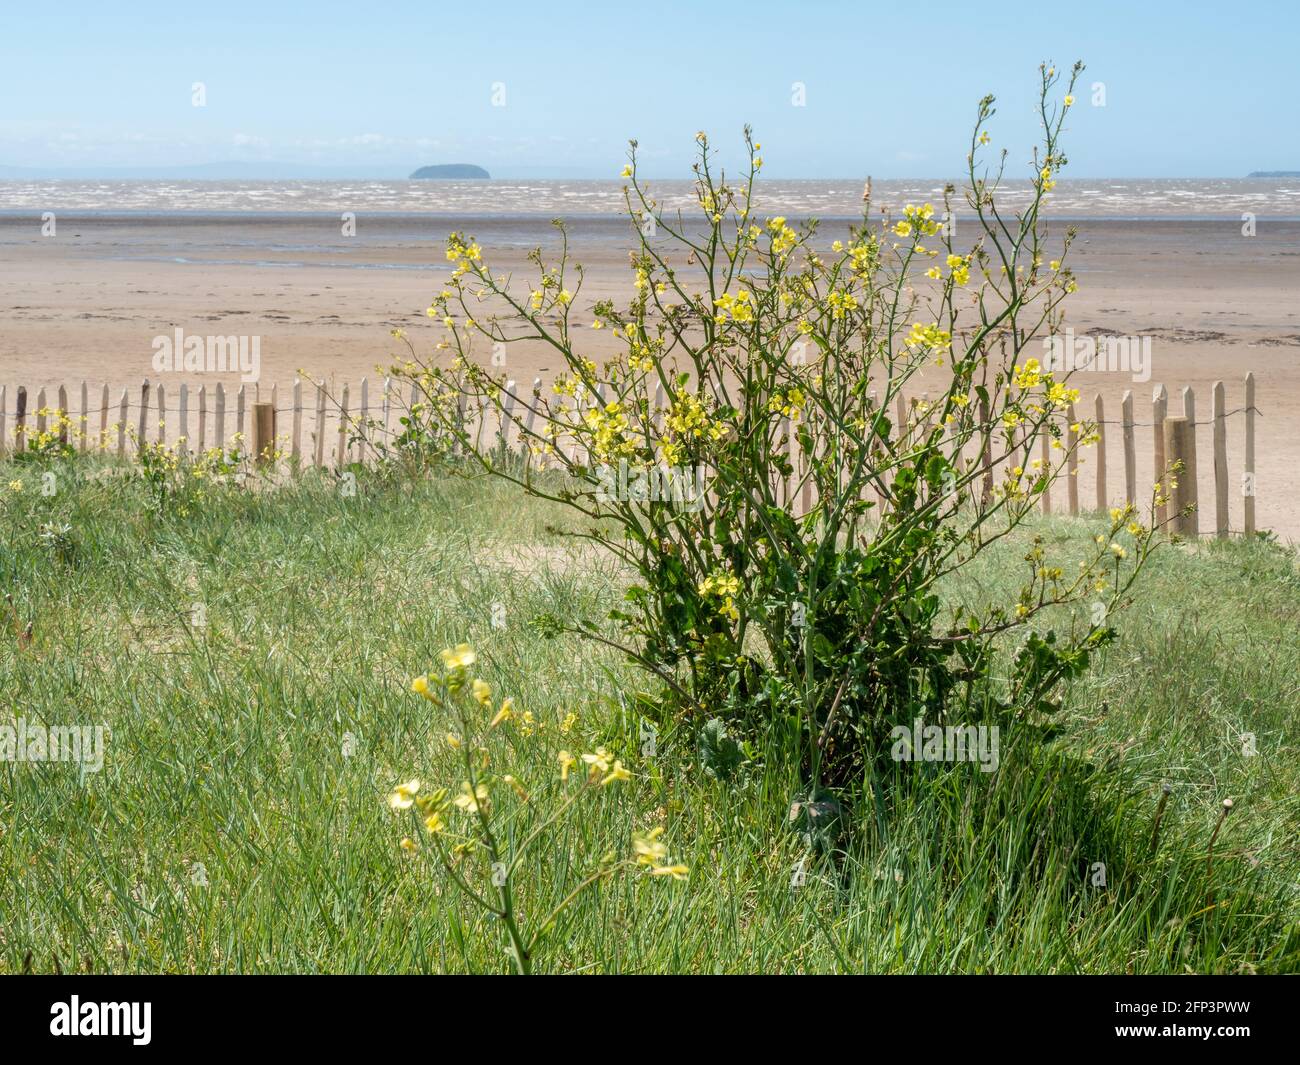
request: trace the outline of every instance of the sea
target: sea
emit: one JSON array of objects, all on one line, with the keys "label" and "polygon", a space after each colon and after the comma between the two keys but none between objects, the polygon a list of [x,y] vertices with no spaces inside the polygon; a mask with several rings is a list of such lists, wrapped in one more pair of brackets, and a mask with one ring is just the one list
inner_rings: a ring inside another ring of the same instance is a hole
[{"label": "sea", "polygon": [[[470,218],[531,218],[616,216],[625,211],[623,182],[616,180],[394,180],[316,181],[0,180],[0,217],[47,212],[95,215],[278,216],[309,214],[427,215]],[[1061,179],[1049,197],[1049,216],[1056,219],[1239,219],[1244,213],[1258,218],[1300,220],[1300,178],[1118,179]],[[755,210],[795,218],[846,219],[862,214],[862,180],[761,180],[756,187]],[[941,204],[946,183],[943,179],[874,180],[871,202],[896,214],[907,202]],[[650,194],[669,212],[696,210],[693,181],[649,181]],[[1005,181],[998,196],[1003,210],[1023,208],[1033,195],[1028,181]],[[959,193],[954,199],[959,217],[968,211]]]}]

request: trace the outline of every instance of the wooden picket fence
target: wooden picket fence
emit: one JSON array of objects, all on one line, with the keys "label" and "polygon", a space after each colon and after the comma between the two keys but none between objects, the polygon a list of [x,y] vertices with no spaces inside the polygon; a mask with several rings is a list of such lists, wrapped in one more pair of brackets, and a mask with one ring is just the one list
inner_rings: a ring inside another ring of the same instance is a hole
[{"label": "wooden picket fence", "polygon": [[[126,462],[145,441],[172,443],[181,450],[236,449],[253,457],[274,443],[289,461],[289,469],[334,468],[368,461],[403,431],[399,420],[419,399],[414,384],[404,398],[391,378],[373,396],[364,377],[354,393],[347,382],[331,390],[324,381],[308,382],[314,393],[304,402],[304,381],[270,386],[264,401],[260,385],[242,385],[231,394],[222,384],[168,388],[165,382],[122,389],[116,399],[105,383],[94,406],[87,383],[81,382],[75,413],[66,386],[36,391],[0,384],[0,457],[66,418],[59,435],[79,451],[97,451]],[[1194,390],[1181,388],[1181,413],[1170,413],[1169,394],[1161,384],[1154,388],[1150,420],[1139,419],[1132,390],[1123,394],[1118,419],[1108,417],[1102,396],[1068,408],[1068,423],[1093,422],[1101,436],[1095,447],[1081,451],[1068,448],[1066,475],[1055,483],[1058,498],[1045,492],[1041,510],[1077,516],[1084,510],[1104,511],[1123,502],[1143,507],[1151,485],[1173,461],[1182,461],[1185,472],[1171,502],[1158,516],[1161,520],[1195,503],[1196,511],[1174,522],[1176,531],[1189,537],[1211,532],[1218,537],[1255,533],[1256,402],[1254,373],[1246,374],[1243,404],[1228,410],[1224,382],[1213,384],[1210,419],[1197,421]],[[478,447],[484,440],[508,450],[532,430],[536,404],[521,402],[514,382],[509,382],[495,429],[486,403],[464,420]],[[1228,475],[1228,421],[1240,417],[1244,424],[1243,468],[1235,494]],[[909,424],[927,400],[923,396],[897,399],[897,424]],[[1203,470],[1198,461],[1198,430],[1208,428],[1212,466]],[[1082,507],[1080,481],[1085,465],[1091,465],[1094,507]],[[803,491],[786,493],[785,504],[805,513],[813,502],[805,484]],[[1117,438],[1122,456],[1122,476],[1109,477],[1108,462]],[[1050,436],[1044,432],[1036,443],[1044,466],[1052,463]],[[795,435],[787,423],[782,434],[795,460]],[[1203,486],[1215,505],[1200,507]],[[544,384],[536,377],[531,396],[540,396]],[[656,411],[663,409],[662,388],[655,400]],[[1242,500],[1235,520],[1232,499]],[[1199,520],[1212,512],[1213,522]]]}]

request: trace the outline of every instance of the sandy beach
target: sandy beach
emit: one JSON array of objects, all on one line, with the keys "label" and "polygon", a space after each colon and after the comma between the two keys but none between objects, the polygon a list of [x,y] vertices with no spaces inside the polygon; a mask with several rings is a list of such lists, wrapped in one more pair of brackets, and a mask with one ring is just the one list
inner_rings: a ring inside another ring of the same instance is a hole
[{"label": "sandy beach", "polygon": [[[424,311],[447,275],[442,239],[453,229],[474,233],[497,272],[528,276],[527,249],[538,244],[552,252],[558,247],[549,219],[532,215],[379,214],[360,218],[355,236],[344,236],[336,214],[267,215],[63,212],[54,238],[42,236],[39,215],[7,211],[0,218],[0,379],[11,415],[16,387],[78,390],[87,381],[93,397],[106,382],[114,395],[154,377],[152,338],[173,333],[260,336],[261,368],[257,389],[286,388],[301,369],[336,386],[369,377],[376,391],[381,367],[400,350],[388,332],[402,327],[420,350],[431,353],[440,330]],[[1171,411],[1181,410],[1181,388],[1195,389],[1198,421],[1209,422],[1212,383],[1224,381],[1229,412],[1244,406],[1244,375],[1254,372],[1257,391],[1257,522],[1286,539],[1300,539],[1300,503],[1292,487],[1300,430],[1300,222],[1260,220],[1255,237],[1242,236],[1240,222],[1219,217],[1074,219],[1080,232],[1070,257],[1080,289],[1069,301],[1068,322],[1077,333],[1152,337],[1150,380],[1114,373],[1092,373],[1077,381],[1088,416],[1095,393],[1104,396],[1108,420],[1119,420],[1121,396],[1131,388],[1136,409],[1139,496],[1152,477],[1151,395],[1157,383],[1169,388]],[[570,248],[587,273],[578,305],[582,317],[599,298],[625,299],[632,289],[626,254],[633,242],[625,221],[608,213],[573,218]],[[1231,526],[1240,530],[1243,418],[1228,418]],[[509,369],[517,380],[547,379],[558,367],[548,352],[511,345]],[[1199,426],[1201,531],[1214,525],[1209,423]],[[1111,426],[1107,443],[1111,499],[1124,493],[1118,426]],[[609,331],[590,331],[584,341],[597,362],[615,350]],[[169,374],[167,388],[215,384],[215,375]],[[1093,501],[1092,474],[1087,460],[1080,475],[1080,499]],[[842,235],[847,222],[823,222],[825,240]],[[238,375],[227,374],[223,384],[238,387]]]}]

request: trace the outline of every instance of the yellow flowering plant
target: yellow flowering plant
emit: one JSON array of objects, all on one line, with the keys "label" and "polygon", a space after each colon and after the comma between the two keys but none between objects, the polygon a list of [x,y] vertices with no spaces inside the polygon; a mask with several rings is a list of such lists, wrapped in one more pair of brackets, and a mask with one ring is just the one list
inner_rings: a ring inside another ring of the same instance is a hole
[{"label": "yellow flowering plant", "polygon": [[136,474],[146,485],[157,515],[172,514],[183,519],[219,487],[242,484],[252,468],[247,456],[242,450],[242,434],[236,434],[227,448],[209,447],[201,451],[191,451],[179,442],[173,444],[161,441],[138,443],[134,429],[127,432],[138,452],[138,469]]},{"label": "yellow flowering plant", "polygon": [[[554,857],[554,847],[568,821],[615,792],[634,776],[621,759],[601,745],[588,752],[571,752],[574,718],[570,714],[549,736],[529,711],[519,712],[509,696],[497,703],[489,683],[471,673],[478,656],[467,643],[441,651],[441,669],[414,678],[410,688],[447,718],[446,744],[457,756],[462,780],[453,787],[426,788],[418,777],[396,785],[386,801],[392,810],[415,819],[415,836],[426,841],[424,846],[405,836],[400,846],[413,855],[432,854],[442,876],[474,905],[500,922],[514,973],[531,974],[540,948],[558,930],[566,911],[585,891],[620,872],[636,871],[667,880],[684,880],[690,869],[669,859],[662,826],[632,834],[632,853],[621,858],[617,848],[608,850],[563,886],[560,901],[541,914],[525,913],[520,901],[520,880],[536,872],[535,863]],[[523,764],[522,750],[532,756],[526,764],[547,766],[546,777],[526,781],[523,770],[513,765],[498,767],[496,762],[513,756]],[[493,742],[505,732],[512,732],[508,743]]]},{"label": "yellow flowering plant", "polygon": [[[433,303],[452,362],[419,361],[408,376],[431,395],[430,411],[489,410],[524,444],[523,463],[507,463],[461,422],[443,419],[471,463],[572,509],[583,524],[573,531],[602,545],[639,574],[613,619],[624,630],[620,640],[588,624],[547,619],[547,632],[575,629],[618,647],[664,682],[663,713],[696,720],[715,714],[756,730],[795,716],[801,723],[798,753],[811,786],[849,784],[884,750],[889,725],[963,694],[966,713],[1029,714],[1052,709],[1047,693],[1115,633],[1104,619],[1014,660],[1026,675],[1000,687],[990,664],[1004,633],[1033,625],[1044,610],[1089,604],[1097,581],[1044,578],[1064,568],[1042,559],[1014,605],[940,609],[938,584],[1027,520],[1071,458],[1096,439],[1094,426],[1071,415],[1078,391],[1031,355],[1062,320],[1062,302],[1076,285],[1067,263],[1072,231],[1050,252],[1040,212],[1067,160],[1060,141],[1066,108],[1054,102],[1061,76],[1044,65],[1039,86],[1044,140],[1033,156],[1029,205],[1009,215],[998,202],[1006,161],[984,164],[994,98],[980,100],[962,197],[975,238],[960,246],[954,233],[958,191],[949,185],[940,204],[906,204],[898,218],[873,210],[868,185],[861,221],[827,251],[815,224],[766,215],[756,207],[757,147],[746,129],[748,169],[737,182],[716,171],[713,149],[702,133],[694,171],[699,217],[670,217],[639,176],[635,141],[626,172],[625,205],[638,237],[631,302],[621,309],[605,298],[580,311],[583,278],[562,223],[559,261],[530,256],[539,276],[523,285],[492,274],[472,236],[453,233],[447,243],[454,276]],[[516,396],[492,361],[476,357],[475,343],[543,342],[564,366],[549,395]],[[584,351],[584,320],[615,334],[622,352],[599,368]],[[1155,522],[1142,527],[1125,565],[1135,574],[1148,554]],[[1111,618],[1128,585],[1114,581],[1102,616]],[[1035,442],[1045,436],[1053,443],[1047,464],[1035,456]],[[930,396],[905,403],[923,379]],[[1078,63],[1068,77],[1067,94],[1083,69]]]}]

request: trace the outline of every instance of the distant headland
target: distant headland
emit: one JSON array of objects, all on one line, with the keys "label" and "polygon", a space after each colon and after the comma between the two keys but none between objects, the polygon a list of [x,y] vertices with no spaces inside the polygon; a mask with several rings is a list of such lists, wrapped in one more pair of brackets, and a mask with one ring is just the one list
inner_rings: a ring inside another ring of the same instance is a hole
[{"label": "distant headland", "polygon": [[1252,172],[1247,175],[1248,178],[1295,178],[1300,177],[1300,170],[1292,170],[1288,171],[1258,171]]},{"label": "distant headland", "polygon": [[445,164],[420,167],[410,175],[410,179],[490,179],[490,174],[484,168],[471,164]]}]

